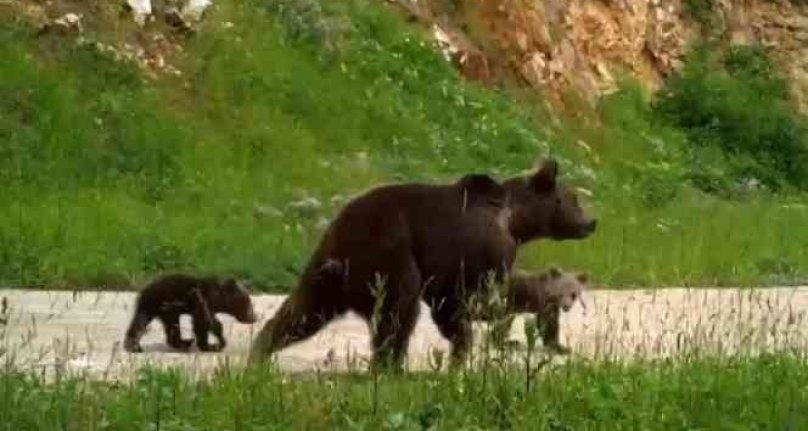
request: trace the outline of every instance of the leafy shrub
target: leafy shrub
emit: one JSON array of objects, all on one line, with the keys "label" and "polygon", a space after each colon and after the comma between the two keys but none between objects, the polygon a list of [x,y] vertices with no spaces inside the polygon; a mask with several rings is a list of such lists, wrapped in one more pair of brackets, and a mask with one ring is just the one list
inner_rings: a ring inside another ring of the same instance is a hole
[{"label": "leafy shrub", "polygon": [[[734,47],[718,55],[707,46],[701,46],[691,54],[683,70],[667,82],[655,105],[655,112],[671,124],[685,130],[693,161],[716,148],[724,152],[726,172],[738,181],[754,180],[776,190],[788,185],[803,189],[808,188],[808,171],[804,167],[808,159],[808,134],[803,117],[796,113],[790,103],[785,82],[778,75],[762,49],[755,47]],[[697,177],[701,174],[697,171],[690,170]]]},{"label": "leafy shrub", "polygon": [[686,13],[693,19],[700,23],[701,25],[705,26],[710,24],[714,16],[713,12],[715,4],[715,0],[685,0],[684,4]]}]

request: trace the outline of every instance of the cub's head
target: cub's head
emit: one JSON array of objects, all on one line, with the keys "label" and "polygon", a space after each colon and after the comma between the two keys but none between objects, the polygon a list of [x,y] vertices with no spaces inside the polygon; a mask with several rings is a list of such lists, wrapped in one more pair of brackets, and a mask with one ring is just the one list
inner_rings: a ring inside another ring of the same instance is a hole
[{"label": "cub's head", "polygon": [[580,299],[582,292],[587,288],[588,276],[586,273],[579,273],[575,274],[561,271],[557,268],[553,267],[541,276],[543,287],[547,300],[551,303],[556,305],[565,312],[569,311],[576,301]]},{"label": "cub's head", "polygon": [[557,240],[574,239],[584,239],[596,231],[597,220],[587,215],[580,205],[577,194],[558,180],[559,169],[556,161],[548,158],[535,173],[526,177],[516,177],[505,183],[510,193],[509,204],[512,210],[510,222],[511,233],[519,240],[523,242],[539,238],[549,238]]},{"label": "cub's head", "polygon": [[233,278],[227,278],[222,282],[220,286],[222,302],[222,311],[226,313],[230,314],[242,323],[255,323],[257,319],[251,299],[250,295],[246,288]]}]

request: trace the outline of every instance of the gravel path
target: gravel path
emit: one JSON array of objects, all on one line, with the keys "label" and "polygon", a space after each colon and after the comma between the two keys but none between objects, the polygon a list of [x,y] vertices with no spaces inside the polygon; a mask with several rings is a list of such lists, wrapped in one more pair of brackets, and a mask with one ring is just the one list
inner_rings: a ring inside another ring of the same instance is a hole
[{"label": "gravel path", "polygon": [[[754,289],[662,289],[650,291],[630,290],[615,291],[599,290],[586,292],[583,301],[562,317],[562,339],[576,354],[591,357],[645,358],[695,353],[757,352],[781,349],[808,349],[808,287]],[[9,307],[5,324],[0,323],[0,360],[8,366],[52,372],[87,373],[95,376],[124,377],[143,364],[182,366],[192,373],[205,373],[223,361],[240,362],[246,357],[251,337],[275,311],[283,300],[281,295],[255,295],[254,300],[262,322],[252,326],[239,324],[227,316],[221,316],[229,344],[223,353],[179,353],[170,351],[164,344],[161,325],[155,320],[143,340],[144,354],[133,355],[120,351],[120,342],[130,317],[134,294],[129,292],[85,292],[0,290],[0,297],[6,297]],[[311,339],[282,351],[278,356],[279,367],[290,372],[363,367],[369,355],[367,325],[353,314],[332,323]],[[448,343],[440,336],[424,306],[409,349],[410,369],[427,369],[432,350],[448,351]],[[520,316],[512,327],[512,338],[523,341],[523,320]],[[190,320],[183,320],[183,331],[190,335]]]}]

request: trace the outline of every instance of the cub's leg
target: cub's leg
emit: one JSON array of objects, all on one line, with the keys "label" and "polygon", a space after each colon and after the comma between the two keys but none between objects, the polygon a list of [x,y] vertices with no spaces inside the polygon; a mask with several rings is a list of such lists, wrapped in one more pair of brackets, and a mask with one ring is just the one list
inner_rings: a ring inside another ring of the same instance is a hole
[{"label": "cub's leg", "polygon": [[536,318],[537,322],[544,346],[552,352],[564,355],[570,353],[570,349],[567,347],[560,344],[559,337],[559,323],[560,315],[558,307],[547,307],[544,311],[536,314]]},{"label": "cub's leg", "polygon": [[160,315],[159,318],[164,327],[166,340],[169,345],[175,349],[185,351],[189,349],[193,343],[193,340],[189,339],[184,339],[181,337],[180,322],[180,317],[179,313],[173,312],[167,312]]},{"label": "cub's leg", "polygon": [[[210,319],[200,318],[194,315],[193,320],[193,328],[197,346],[200,351],[213,352],[223,350],[226,346],[226,341],[223,335],[223,328],[221,322],[214,317]],[[213,333],[217,340],[216,344],[210,344],[208,341],[208,333]]]},{"label": "cub's leg", "polygon": [[[221,323],[214,315],[203,296],[198,290],[194,290],[192,296],[192,304],[193,308],[192,315],[194,332],[197,346],[200,351],[220,351],[225,347],[226,342],[223,336],[223,328]],[[217,339],[217,344],[209,345],[208,338],[208,334],[212,332]]]}]

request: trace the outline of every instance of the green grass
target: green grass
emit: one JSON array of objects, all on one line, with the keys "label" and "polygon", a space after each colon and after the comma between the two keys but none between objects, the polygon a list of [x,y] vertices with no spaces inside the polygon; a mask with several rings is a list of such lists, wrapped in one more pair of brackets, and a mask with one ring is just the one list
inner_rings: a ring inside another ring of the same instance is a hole
[{"label": "green grass", "polygon": [[99,382],[78,378],[66,378],[54,383],[43,383],[37,376],[14,373],[0,373],[0,430],[45,429],[76,430],[298,430],[302,429],[389,430],[509,429],[518,430],[685,430],[800,430],[808,426],[808,367],[804,357],[778,353],[754,358],[692,358],[688,360],[630,363],[573,361],[541,371],[527,390],[524,371],[494,367],[467,373],[424,373],[401,375],[283,375],[267,369],[242,370],[224,367],[211,379],[194,380],[179,372],[142,371],[128,383]]},{"label": "green grass", "polygon": [[529,246],[519,257],[521,266],[539,269],[553,264],[590,271],[596,278],[595,283],[620,287],[667,286],[705,286],[793,285],[804,281],[805,263],[808,259],[808,234],[801,226],[805,219],[807,209],[804,203],[789,203],[783,200],[765,199],[740,203],[724,201],[690,191],[661,209],[647,210],[619,204],[600,211],[602,222],[598,234],[586,242],[551,245],[544,243]]},{"label": "green grass", "polygon": [[[520,266],[540,268],[550,263],[590,271],[600,284],[614,285],[797,283],[808,275],[805,195],[754,193],[742,199],[720,199],[695,191],[688,181],[684,148],[688,133],[656,121],[645,98],[630,87],[600,104],[601,126],[582,126],[580,121],[563,121],[559,128],[531,101],[516,101],[503,91],[482,89],[462,81],[419,32],[374,0],[320,1],[301,2],[217,4],[202,30],[188,41],[182,77],[144,80],[131,65],[118,63],[88,47],[78,46],[68,39],[36,38],[31,30],[9,21],[0,21],[0,209],[0,285],[125,288],[167,270],[235,274],[264,289],[293,285],[329,217],[350,197],[376,184],[393,181],[450,181],[467,172],[492,172],[501,178],[525,171],[543,154],[561,158],[566,176],[595,193],[588,203],[602,220],[602,227],[593,239],[578,243],[542,243],[529,246],[520,256]],[[311,209],[290,204],[314,197],[321,205]],[[114,38],[116,34],[88,33],[88,40]],[[592,149],[591,154],[576,144],[583,139]]]}]

